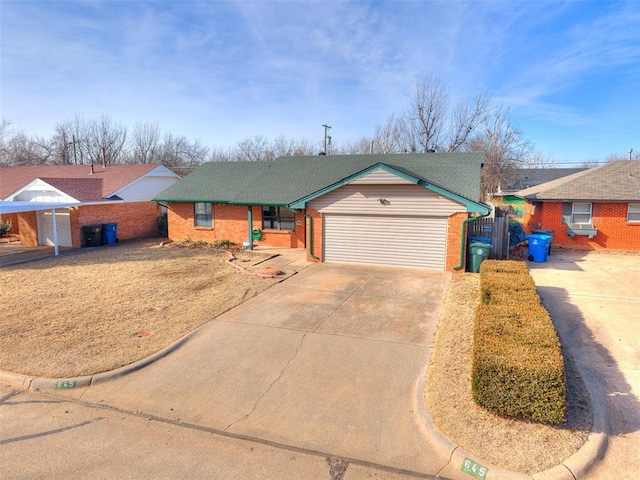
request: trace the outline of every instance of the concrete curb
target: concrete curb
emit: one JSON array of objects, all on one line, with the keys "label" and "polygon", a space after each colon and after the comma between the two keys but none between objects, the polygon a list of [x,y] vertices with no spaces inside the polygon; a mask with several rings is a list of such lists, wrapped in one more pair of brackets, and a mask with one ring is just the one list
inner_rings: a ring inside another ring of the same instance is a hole
[{"label": "concrete curb", "polygon": [[[133,363],[114,370],[98,373],[93,375],[62,378],[55,378],[37,377],[11,372],[0,370],[0,382],[11,384],[27,390],[58,390],[70,388],[81,388],[111,380],[139,370],[153,363],[169,354],[177,349],[197,334],[206,324],[204,324],[174,342],[168,346],[145,358]],[[62,382],[75,382],[74,387],[64,387],[59,384]]]},{"label": "concrete curb", "polygon": [[465,459],[470,459],[489,469],[485,480],[573,480],[585,478],[594,465],[604,457],[608,443],[608,436],[604,433],[597,433],[606,431],[606,419],[603,406],[587,385],[592,402],[594,414],[592,432],[583,446],[561,464],[530,476],[505,469],[484,461],[469,453],[450,439],[436,427],[424,404],[423,392],[428,364],[424,371],[424,375],[414,385],[414,390],[412,394],[417,427],[426,442],[432,443],[438,452],[450,457],[450,461],[438,471],[436,476],[454,480],[470,480],[472,476],[462,471],[462,466]]}]

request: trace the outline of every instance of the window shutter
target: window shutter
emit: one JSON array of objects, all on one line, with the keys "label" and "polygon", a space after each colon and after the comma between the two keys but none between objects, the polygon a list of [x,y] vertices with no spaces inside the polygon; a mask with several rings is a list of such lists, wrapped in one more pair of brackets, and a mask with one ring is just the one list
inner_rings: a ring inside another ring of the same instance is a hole
[{"label": "window shutter", "polygon": [[571,222],[572,208],[572,203],[568,203],[564,202],[562,206],[562,223],[565,224],[570,224]]}]

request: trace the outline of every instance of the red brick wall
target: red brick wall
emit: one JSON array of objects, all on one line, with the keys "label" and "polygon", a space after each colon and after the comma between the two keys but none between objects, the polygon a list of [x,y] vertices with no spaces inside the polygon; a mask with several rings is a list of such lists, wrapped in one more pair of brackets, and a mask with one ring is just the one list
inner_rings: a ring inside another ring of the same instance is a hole
[{"label": "red brick wall", "polygon": [[312,209],[307,209],[305,212],[313,218],[310,220],[305,218],[306,224],[308,224],[311,220],[313,223],[313,255],[319,258],[317,259],[312,258],[309,251],[309,247],[307,247],[307,261],[318,262],[323,261],[323,223],[322,214],[316,210]]},{"label": "red brick wall", "polygon": [[37,246],[38,244],[37,219],[36,212],[24,212],[17,215],[20,234],[20,244],[27,246]]},{"label": "red brick wall", "polygon": [[[174,241],[181,241],[188,238],[195,241],[200,240],[212,243],[218,240],[229,240],[237,244],[241,244],[248,241],[248,207],[222,204],[212,204],[213,227],[194,227],[194,208],[193,203],[170,203],[168,212],[169,238]],[[258,246],[293,248],[305,248],[305,233],[304,216],[295,216],[296,224],[301,220],[301,225],[296,225],[295,231],[263,230],[263,238],[253,243]],[[252,206],[253,227],[262,228],[262,206]]]},{"label": "red brick wall", "polygon": [[81,226],[109,223],[117,223],[116,237],[121,240],[145,237],[157,235],[157,219],[160,215],[160,208],[155,202],[145,201],[141,202],[106,204],[82,206],[71,209],[71,231],[73,248],[80,248],[83,244],[83,236]]},{"label": "red brick wall", "polygon": [[[469,217],[468,213],[458,213],[451,215],[448,219],[447,243],[445,270],[454,272],[453,267],[460,263],[460,253],[462,229],[463,221]],[[465,272],[466,252],[466,244],[465,247],[465,254],[462,256],[463,260],[462,268],[458,272]]]},{"label": "red brick wall", "polygon": [[573,239],[566,234],[566,225],[562,224],[562,202],[539,202],[534,204],[526,200],[525,205],[524,227],[530,232],[530,224],[539,223],[541,229],[550,229],[555,231],[553,243],[557,245],[567,246],[585,249],[601,249],[640,250],[640,223],[627,223],[627,215],[628,203],[593,203],[592,210],[592,220],[594,227],[599,231],[592,240],[585,236],[576,235]]}]

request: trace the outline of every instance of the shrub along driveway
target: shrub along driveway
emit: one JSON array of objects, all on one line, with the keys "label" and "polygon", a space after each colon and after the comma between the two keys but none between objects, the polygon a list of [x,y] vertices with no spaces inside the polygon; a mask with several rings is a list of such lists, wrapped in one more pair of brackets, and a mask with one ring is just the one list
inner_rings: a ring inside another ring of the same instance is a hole
[{"label": "shrub along driveway", "polygon": [[449,275],[437,272],[315,264],[219,317],[202,328],[182,347],[148,367],[115,380],[63,393],[89,402],[102,404],[237,435],[421,473],[435,474],[449,461],[449,452],[441,452],[422,436],[422,382]]}]

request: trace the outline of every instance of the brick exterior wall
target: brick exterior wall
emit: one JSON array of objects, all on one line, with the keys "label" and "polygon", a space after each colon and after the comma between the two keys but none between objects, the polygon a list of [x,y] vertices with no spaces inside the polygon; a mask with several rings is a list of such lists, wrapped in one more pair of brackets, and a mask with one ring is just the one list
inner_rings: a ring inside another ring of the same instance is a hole
[{"label": "brick exterior wall", "polygon": [[17,214],[20,234],[20,244],[27,246],[37,246],[38,244],[37,219],[36,212],[25,212]]},{"label": "brick exterior wall", "polygon": [[[212,228],[194,227],[194,207],[192,203],[170,203],[168,211],[169,237],[172,241],[182,241],[188,238],[193,241],[204,241],[208,243],[213,243],[218,240],[229,240],[237,244],[241,244],[247,241],[248,231],[247,227],[248,213],[247,207],[239,206],[214,204],[212,209],[213,223]],[[296,223],[295,232],[270,230],[263,230],[263,238],[259,241],[255,241],[253,245],[289,248],[305,248],[306,227],[308,220],[299,214],[295,218]],[[453,271],[453,267],[458,265],[460,256],[460,238],[462,231],[462,222],[468,217],[468,213],[457,213],[450,216],[448,220],[447,254],[445,263],[447,271]],[[322,214],[313,209],[307,209],[306,213],[311,215],[313,223],[313,253],[318,259],[313,259],[307,247],[307,261],[323,261],[323,221]],[[262,228],[262,208],[253,206],[252,210],[253,220],[253,227]]]},{"label": "brick exterior wall", "polygon": [[562,222],[562,202],[538,202],[534,203],[526,200],[523,224],[526,231],[530,232],[532,224],[540,224],[540,228],[554,230],[555,234],[553,244],[587,250],[598,249],[640,250],[640,223],[627,223],[627,217],[628,203],[603,203],[593,202],[592,207],[592,223],[599,233],[592,239],[577,234],[573,239],[566,234],[566,226]]},{"label": "brick exterior wall", "polygon": [[[72,248],[80,248],[85,245],[81,226],[109,223],[117,223],[116,237],[121,240],[146,237],[157,235],[157,219],[160,215],[160,208],[155,202],[146,201],[141,202],[89,205],[70,208],[70,223],[72,243]],[[36,212],[26,212],[18,215],[20,226],[20,236],[21,244],[29,246],[38,246],[37,217]]]},{"label": "brick exterior wall", "polygon": [[[212,227],[195,227],[194,222],[194,203],[170,203],[168,211],[169,238],[174,241],[182,241],[188,238],[194,241],[204,241],[208,243],[213,243],[218,240],[228,240],[237,244],[242,244],[248,241],[248,207],[222,204],[212,204]],[[263,233],[262,239],[253,243],[257,246],[262,246],[292,248],[305,248],[305,230],[304,217],[296,215],[295,220],[296,224],[295,231],[262,230],[262,206],[252,206],[252,228],[260,228]]]},{"label": "brick exterior wall", "polygon": [[322,214],[316,210],[312,209],[307,209],[306,212],[308,214],[312,217],[313,227],[313,254],[319,258],[315,259],[310,256],[309,249],[307,249],[307,260],[314,262],[319,262],[323,261],[323,223]]},{"label": "brick exterior wall", "polygon": [[446,255],[445,270],[452,272],[465,272],[466,254],[466,243],[465,246],[465,253],[462,257],[463,259],[462,268],[456,271],[452,268],[460,263],[460,247],[463,221],[469,217],[469,213],[456,213],[448,217],[447,242]]}]

